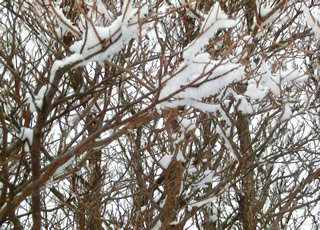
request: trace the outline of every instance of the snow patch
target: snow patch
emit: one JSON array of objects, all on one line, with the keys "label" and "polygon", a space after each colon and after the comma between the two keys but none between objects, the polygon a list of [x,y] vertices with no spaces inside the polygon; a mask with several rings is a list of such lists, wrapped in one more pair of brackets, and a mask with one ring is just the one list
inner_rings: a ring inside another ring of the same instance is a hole
[{"label": "snow patch", "polygon": [[173,155],[165,155],[159,162],[162,168],[167,169],[172,160]]},{"label": "snow patch", "polygon": [[284,121],[290,118],[292,114],[292,109],[291,111],[290,105],[291,104],[287,103],[283,106],[283,109],[280,117],[280,121]]},{"label": "snow patch", "polygon": [[37,94],[35,98],[35,101],[34,102],[37,109],[42,110],[43,106],[43,102],[44,100],[45,94],[47,91],[47,86],[42,86],[38,93]]},{"label": "snow patch", "polygon": [[314,33],[316,38],[319,39],[320,39],[320,24],[318,20],[314,17],[315,16],[311,14],[310,11],[306,5],[304,5],[302,6],[305,17],[306,20],[308,24],[311,28]]},{"label": "snow patch", "polygon": [[190,204],[188,205],[191,207],[196,207],[198,208],[203,206],[209,203],[216,201],[217,198],[215,197],[210,197],[212,198],[208,198],[202,201],[194,202],[193,202]]},{"label": "snow patch", "polygon": [[[140,8],[133,8],[134,3],[127,1],[122,10],[122,16],[120,16],[109,26],[105,27],[93,26],[88,21],[86,24],[86,30],[83,34],[81,40],[75,42],[70,48],[73,54],[61,60],[56,60],[51,68],[49,80],[52,85],[56,86],[60,79],[57,78],[56,74],[58,70],[67,66],[74,67],[81,66],[95,61],[100,62],[106,60],[111,60],[112,56],[121,50],[122,48],[129,40],[138,38],[140,24],[138,22],[139,19],[145,17],[148,13],[148,8],[147,4]],[[145,29],[143,28],[141,33],[145,33]]]},{"label": "snow patch", "polygon": [[151,230],[159,230],[160,229],[162,224],[160,220],[158,220],[158,222],[156,224]]},{"label": "snow patch", "polygon": [[75,158],[75,156],[74,156],[69,159],[69,160],[59,167],[58,167],[53,176],[55,177],[63,174],[68,166],[70,166]]},{"label": "snow patch", "polygon": [[[222,10],[217,2],[213,7],[209,14],[205,17],[204,22],[201,28],[199,37],[186,47],[183,53],[183,61],[176,70],[176,72],[163,78],[162,84],[164,86],[160,94],[160,99],[166,98],[171,96],[180,100],[180,105],[189,105],[196,106],[203,111],[216,110],[216,106],[212,109],[210,105],[201,104],[199,101],[204,98],[218,93],[221,89],[227,86],[234,81],[240,80],[244,73],[244,67],[236,63],[232,63],[232,57],[229,61],[223,62],[211,59],[209,53],[201,53],[204,46],[208,43],[210,39],[219,29],[235,27],[236,21],[227,18],[227,16]],[[162,106],[173,106],[164,102]]]},{"label": "snow patch", "polygon": [[265,19],[264,24],[269,24],[273,22],[278,17],[280,13],[280,10],[277,10],[270,15],[269,15],[273,10],[273,8],[269,6],[262,6],[261,4],[260,9],[260,16],[263,18],[267,16],[268,15],[270,16],[266,18]]},{"label": "snow patch", "polygon": [[261,85],[257,85],[254,81],[249,81],[246,92],[243,94],[247,96],[252,100],[261,100],[266,96],[267,92]]},{"label": "snow patch", "polygon": [[22,127],[20,132],[18,136],[22,141],[26,141],[27,142],[29,146],[31,146],[33,142],[33,129],[24,127]]},{"label": "snow patch", "polygon": [[176,157],[177,161],[184,163],[186,161],[181,150],[179,148],[179,150]]}]

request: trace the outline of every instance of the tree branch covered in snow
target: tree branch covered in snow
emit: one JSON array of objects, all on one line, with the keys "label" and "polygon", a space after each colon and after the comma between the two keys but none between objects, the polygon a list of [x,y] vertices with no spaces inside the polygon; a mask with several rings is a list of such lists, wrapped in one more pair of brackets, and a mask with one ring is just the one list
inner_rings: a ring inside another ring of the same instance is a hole
[{"label": "tree branch covered in snow", "polygon": [[9,1],[0,0],[0,153],[0,229],[252,229],[318,229],[320,225],[317,217],[319,213],[319,83],[319,22],[318,17],[319,5],[314,1],[245,1],[221,0],[157,1],[115,0],[76,1],[48,0]]}]

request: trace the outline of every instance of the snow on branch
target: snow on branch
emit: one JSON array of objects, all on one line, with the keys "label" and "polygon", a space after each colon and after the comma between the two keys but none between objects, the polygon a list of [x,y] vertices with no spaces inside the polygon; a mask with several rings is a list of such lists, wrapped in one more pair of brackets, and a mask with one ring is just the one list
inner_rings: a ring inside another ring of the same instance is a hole
[{"label": "snow on branch", "polygon": [[206,198],[200,201],[191,201],[188,208],[196,207],[198,208],[211,203],[212,202],[214,202],[218,199],[215,197],[208,197],[210,198]]},{"label": "snow on branch", "polygon": [[95,26],[86,20],[86,30],[81,40],[74,43],[70,48],[73,53],[72,55],[67,57],[60,61],[56,61],[53,65],[51,72],[50,82],[53,82],[53,79],[57,70],[63,68],[63,66],[72,65],[73,62],[76,65],[84,65],[92,61],[98,61],[110,60],[113,55],[120,51],[123,46],[131,39],[137,38],[139,29],[138,19],[141,18],[148,13],[147,4],[140,8],[133,8],[129,0],[122,10],[122,17],[118,17],[110,26],[106,27]]},{"label": "snow on branch", "polygon": [[[217,2],[205,18],[199,34],[198,38],[185,48],[183,55],[183,61],[174,73],[165,77],[162,82],[163,88],[160,95],[160,99],[171,98],[169,97],[179,98],[179,100],[187,99],[199,100],[215,94],[228,85],[233,82],[241,79],[244,72],[244,67],[238,63],[234,63],[230,60],[211,60],[210,53],[201,53],[203,48],[207,45],[212,36],[220,29],[225,28],[230,28],[236,25],[235,20],[229,19],[225,13],[221,10],[220,6]],[[170,106],[169,103],[164,102],[163,106]],[[192,102],[192,100],[187,101]]]},{"label": "snow on branch", "polygon": [[214,7],[212,9],[209,13],[204,19],[204,22],[201,28],[199,37],[187,47],[183,55],[184,59],[189,59],[187,58],[193,57],[200,52],[203,47],[208,44],[209,40],[219,29],[226,28],[230,28],[235,26],[236,25],[236,21],[231,19],[228,19],[227,15],[223,12],[219,4],[220,3],[215,3]]},{"label": "snow on branch", "polygon": [[[201,99],[215,94],[233,82],[241,80],[244,73],[244,67],[239,64],[233,63],[229,61],[222,63],[219,61],[210,60],[209,54],[202,54],[196,56],[191,62],[187,61],[182,63],[177,71],[178,73],[172,78],[167,81],[161,92],[160,99],[172,96],[180,99],[193,99],[183,101],[192,103],[192,101],[201,100]],[[162,104],[168,107],[169,103],[166,102]],[[207,109],[212,110],[212,107],[207,107]],[[184,105],[184,103],[179,103],[179,105]],[[203,62],[199,60],[203,58]],[[199,106],[198,102],[195,106]]]},{"label": "snow on branch", "polygon": [[66,18],[61,9],[53,5],[51,1],[50,0],[50,4],[52,8],[53,12],[56,16],[56,21],[59,26],[58,28],[61,29],[61,35],[62,35],[69,31],[70,32],[75,36],[78,37],[82,36],[81,35],[81,33],[77,27],[73,25],[71,21],[67,18]]},{"label": "snow on branch", "polygon": [[19,138],[23,141],[27,141],[29,145],[32,145],[33,139],[33,129],[24,127],[22,128],[21,129],[21,130],[19,134]]},{"label": "snow on branch", "polygon": [[72,156],[72,157],[58,168],[56,170],[53,176],[56,177],[57,177],[63,174],[66,170],[72,163],[75,159],[75,156]]},{"label": "snow on branch", "polygon": [[[110,61],[114,54],[118,53],[129,40],[133,39],[137,39],[140,31],[140,25],[139,20],[148,14],[148,9],[147,5],[136,8],[134,8],[132,1],[128,0],[124,5],[122,12],[122,16],[120,16],[109,26],[95,26],[92,20],[86,16],[84,20],[85,31],[82,35],[82,38],[74,43],[70,48],[72,54],[61,60],[55,60],[49,74],[49,84],[45,88],[45,93],[43,97],[50,101],[53,97],[59,84],[61,77],[64,73],[75,67],[86,65],[90,62],[97,62]],[[144,31],[142,27],[142,34]]]},{"label": "snow on branch", "polygon": [[320,39],[320,23],[311,13],[307,6],[303,5],[303,10],[306,20],[308,24],[312,29],[317,39]]},{"label": "snow on branch", "polygon": [[29,147],[32,145],[33,141],[33,129],[25,127],[22,127],[19,134],[18,135],[19,138],[23,141],[24,141],[24,150],[26,151],[30,151]]}]

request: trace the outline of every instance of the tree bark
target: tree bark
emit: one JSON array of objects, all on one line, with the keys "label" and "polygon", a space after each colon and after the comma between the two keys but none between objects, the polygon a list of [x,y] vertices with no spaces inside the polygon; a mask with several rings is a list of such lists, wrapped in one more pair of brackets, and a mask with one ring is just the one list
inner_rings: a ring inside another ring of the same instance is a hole
[{"label": "tree bark", "polygon": [[248,118],[244,116],[240,111],[239,113],[239,118],[237,126],[237,130],[239,138],[240,150],[244,158],[244,173],[243,178],[241,182],[242,190],[240,191],[239,210],[241,220],[243,224],[243,229],[250,230],[255,230],[257,225],[256,201],[255,194],[255,182],[254,177],[253,166],[255,162],[254,155],[252,155],[249,146],[251,142]]},{"label": "tree bark", "polygon": [[[41,152],[40,154],[41,138],[41,127],[40,129],[41,124],[38,123],[34,130],[32,148],[31,148],[32,170],[32,180],[35,181],[39,179],[40,177],[41,171],[40,158]],[[41,201],[40,188],[38,187],[32,191],[32,209],[33,225],[32,230],[40,230],[41,228]]]}]

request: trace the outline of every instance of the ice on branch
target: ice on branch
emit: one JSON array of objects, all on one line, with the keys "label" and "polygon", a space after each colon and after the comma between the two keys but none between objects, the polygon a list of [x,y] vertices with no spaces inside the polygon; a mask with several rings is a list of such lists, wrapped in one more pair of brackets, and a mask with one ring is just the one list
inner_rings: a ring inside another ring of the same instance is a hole
[{"label": "ice on branch", "polygon": [[320,24],[318,20],[313,16],[315,15],[312,15],[310,11],[307,7],[308,6],[303,5],[303,10],[306,20],[308,24],[312,29],[312,30],[314,33],[317,39],[320,39]]}]

